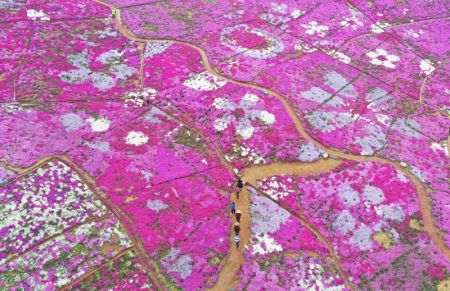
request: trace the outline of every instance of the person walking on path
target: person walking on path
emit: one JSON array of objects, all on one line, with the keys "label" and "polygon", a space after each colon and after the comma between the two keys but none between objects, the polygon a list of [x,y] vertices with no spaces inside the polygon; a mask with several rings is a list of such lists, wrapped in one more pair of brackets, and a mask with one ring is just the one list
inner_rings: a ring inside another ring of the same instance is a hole
[{"label": "person walking on path", "polygon": [[240,239],[239,235],[236,235],[234,238],[235,244],[236,242],[236,247],[239,248]]},{"label": "person walking on path", "polygon": [[235,214],[236,212],[236,207],[235,202],[232,202],[231,205],[230,209],[232,214]]},{"label": "person walking on path", "polygon": [[236,195],[237,199],[239,199],[239,195],[242,190],[244,185],[242,180],[241,177],[239,177],[236,185]]},{"label": "person walking on path", "polygon": [[243,190],[242,189],[244,185],[242,180],[241,177],[239,177],[237,183],[237,187],[239,190]]},{"label": "person walking on path", "polygon": [[234,226],[234,229],[235,235],[239,235],[240,229],[240,225],[237,221]]},{"label": "person walking on path", "polygon": [[235,214],[237,222],[239,223],[242,215],[242,212],[239,210],[237,210]]}]

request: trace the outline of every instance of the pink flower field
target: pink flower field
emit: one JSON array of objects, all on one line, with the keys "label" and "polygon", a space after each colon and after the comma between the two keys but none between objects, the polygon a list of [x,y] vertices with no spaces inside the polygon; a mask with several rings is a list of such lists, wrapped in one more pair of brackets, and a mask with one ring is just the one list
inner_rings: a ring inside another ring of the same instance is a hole
[{"label": "pink flower field", "polygon": [[282,0],[266,1],[244,0],[227,1],[213,0],[0,0],[0,257],[0,290],[423,290],[450,291],[450,171],[449,2],[442,0]]}]

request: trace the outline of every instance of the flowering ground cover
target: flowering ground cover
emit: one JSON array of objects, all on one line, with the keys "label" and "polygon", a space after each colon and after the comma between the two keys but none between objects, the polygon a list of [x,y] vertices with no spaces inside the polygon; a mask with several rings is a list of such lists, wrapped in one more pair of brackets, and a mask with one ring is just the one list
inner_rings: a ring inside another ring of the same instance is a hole
[{"label": "flowering ground cover", "polygon": [[335,290],[344,290],[345,286],[337,273],[336,268],[330,260],[328,251],[323,243],[307,228],[298,219],[269,199],[258,195],[257,191],[251,191],[251,234],[251,245],[245,254],[246,263],[242,267],[240,274],[242,280],[239,288],[250,290],[270,289],[277,290],[295,289],[299,287],[306,289],[317,288],[321,290],[328,288]]},{"label": "flowering ground cover", "polygon": [[[98,198],[90,187],[79,174],[62,161],[53,160],[42,165],[32,172],[18,177],[1,189],[3,206],[0,215],[2,219],[2,225],[0,230],[2,234],[1,248],[0,287],[8,289],[27,289],[37,287],[47,289],[61,288],[94,270],[101,270],[100,266],[106,262],[115,264],[115,258],[118,254],[127,252],[133,245],[125,230],[116,217]],[[123,272],[122,277],[127,275],[134,276],[134,268],[130,268]]]},{"label": "flowering ground cover", "polygon": [[[288,209],[309,218],[322,234],[329,238],[341,259],[341,263],[356,286],[362,289],[384,289],[395,280],[396,288],[414,289],[418,286],[433,286],[448,276],[448,262],[442,257],[438,255],[435,247],[423,225],[423,216],[413,184],[400,172],[391,166],[381,165],[377,163],[360,163],[347,161],[328,174],[300,177],[288,175],[282,176],[273,176],[259,182],[259,188]],[[410,273],[409,268],[422,271]],[[438,276],[434,270],[441,270]]]},{"label": "flowering ground cover", "polygon": [[[448,4],[442,0],[305,1],[127,0],[74,1],[56,0],[0,0],[0,247],[0,289],[22,290],[89,289],[203,290],[207,289],[270,290],[448,290],[450,285],[449,113],[448,62]],[[240,248],[233,243],[235,218],[228,213],[231,200],[243,211]],[[234,186],[237,176],[250,183],[237,198]]]},{"label": "flowering ground cover", "polygon": [[[205,71],[200,62],[200,56],[194,49],[176,44],[169,46],[162,42],[149,44],[146,51],[152,50],[153,53],[146,58],[144,70],[145,77],[144,84],[158,92],[152,101],[157,106],[184,120],[201,131],[203,135],[209,138],[220,148],[226,159],[239,168],[250,165],[278,161],[295,160],[299,154],[299,148],[309,143],[296,132],[294,124],[278,99],[266,92],[240,86],[218,78]],[[166,62],[174,53],[180,55],[175,64]]]}]

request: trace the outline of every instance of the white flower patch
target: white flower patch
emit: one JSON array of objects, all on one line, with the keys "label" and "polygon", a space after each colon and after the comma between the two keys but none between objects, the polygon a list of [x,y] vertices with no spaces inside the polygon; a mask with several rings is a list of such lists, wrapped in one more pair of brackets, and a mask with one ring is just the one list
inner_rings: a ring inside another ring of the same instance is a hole
[{"label": "white flower patch", "polygon": [[168,117],[164,112],[159,109],[155,107],[151,107],[150,111],[149,111],[143,116],[145,120],[146,120],[152,123],[156,123],[159,124],[163,122],[163,119],[155,115],[159,115],[164,117]]},{"label": "white flower patch", "polygon": [[181,278],[184,280],[192,274],[193,262],[192,257],[188,254],[184,254],[186,255],[182,255],[179,257],[169,265],[169,271],[175,273],[179,273]]},{"label": "white flower patch", "polygon": [[398,222],[402,222],[405,218],[405,214],[403,210],[400,205],[394,204],[391,204],[387,205],[382,205],[375,207],[376,213],[380,216],[386,219],[391,220]]},{"label": "white flower patch", "polygon": [[97,60],[102,63],[104,64],[108,64],[119,61],[122,56],[123,56],[123,52],[118,52],[118,51],[113,49],[113,50],[108,51],[101,54],[97,57]]},{"label": "white flower patch", "polygon": [[155,210],[153,211],[159,212],[169,207],[169,206],[162,201],[158,199],[154,200],[147,200],[147,208],[151,209],[149,210]]},{"label": "white flower patch", "polygon": [[276,251],[279,252],[283,250],[281,246],[276,241],[276,240],[268,235],[269,232],[274,232],[278,230],[282,224],[286,222],[290,215],[286,210],[280,208],[272,201],[264,197],[258,196],[252,188],[248,188],[252,194],[251,197],[252,202],[251,207],[252,222],[251,229],[253,234],[252,239],[253,254],[268,254]]},{"label": "white flower patch", "polygon": [[271,24],[271,25],[278,26],[280,29],[285,30],[289,27],[287,24],[293,20],[298,18],[306,12],[297,9],[293,10],[290,14],[288,11],[289,10],[287,5],[283,4],[271,3],[271,13],[264,13],[259,15],[259,18]]},{"label": "white flower patch", "polygon": [[312,143],[308,143],[301,146],[298,151],[297,159],[303,162],[312,162],[319,159],[324,153],[324,151],[323,151],[317,147]]},{"label": "white flower patch", "polygon": [[259,102],[259,97],[254,94],[246,93],[238,105],[226,98],[219,97],[214,100],[213,105],[216,108],[227,112],[237,110],[241,110],[244,112],[244,116],[240,117],[236,117],[233,115],[225,115],[215,120],[214,127],[219,131],[224,131],[234,120],[238,123],[236,126],[236,135],[240,136],[244,139],[250,138],[253,134],[255,130],[251,123],[255,119],[259,120],[266,125],[272,125],[275,121],[275,115],[264,110],[250,109]]},{"label": "white flower patch", "polygon": [[406,36],[411,36],[415,38],[419,38],[423,33],[424,35],[424,31],[421,29],[420,28],[417,32],[413,29],[408,29],[410,30],[405,31]]},{"label": "white flower patch", "polygon": [[[269,188],[264,191],[271,197],[271,198],[277,201],[280,199],[284,198],[295,192],[293,190],[288,188],[284,183],[279,183],[276,179],[278,178],[276,177],[271,177],[267,182],[266,186]],[[262,185],[261,181],[260,183],[259,181],[259,185]]]},{"label": "white flower patch", "polygon": [[31,109],[27,108],[27,107],[20,104],[6,103],[0,105],[0,110],[2,110],[8,113],[12,113],[18,111],[31,111]]},{"label": "white flower patch", "polygon": [[401,182],[405,183],[409,182],[409,180],[407,176],[401,171],[397,169],[397,177]]},{"label": "white flower patch", "polygon": [[342,202],[348,207],[350,207],[356,205],[360,202],[359,193],[350,186],[346,185],[344,185],[339,191],[339,197]]},{"label": "white flower patch", "polygon": [[419,170],[419,168],[409,165],[411,166],[409,166],[412,173],[422,182],[426,182],[427,179],[426,178],[422,172],[422,171]]},{"label": "white flower patch", "polygon": [[426,59],[422,59],[420,63],[420,67],[423,73],[428,76],[429,75],[430,75],[434,72],[435,68],[431,63],[430,61]]},{"label": "white flower patch", "polygon": [[[324,271],[323,267],[316,263],[312,263],[308,266],[307,273],[300,281],[296,284],[303,289],[300,290],[314,291],[318,290],[323,291],[335,291],[346,290],[346,286],[343,284],[327,287],[324,283],[328,284],[333,281],[334,278],[323,278]],[[340,278],[337,275],[336,278]]]},{"label": "white flower patch", "polygon": [[329,29],[329,27],[325,25],[319,25],[317,21],[312,21],[307,24],[301,24],[302,27],[306,29],[305,33],[311,35],[317,35],[320,37],[325,37],[326,35],[326,33]]},{"label": "white flower patch", "polygon": [[382,149],[386,142],[386,136],[381,127],[376,125],[369,124],[362,127],[367,133],[362,137],[356,137],[354,142],[361,147],[361,155],[369,156],[374,154],[376,151]]},{"label": "white flower patch", "polygon": [[434,142],[431,143],[431,148],[434,152],[438,151],[443,151],[447,157],[448,156],[449,156],[448,148],[447,143],[445,140],[442,144]]},{"label": "white flower patch", "polygon": [[43,21],[49,21],[50,19],[46,13],[41,9],[42,10],[37,11],[33,9],[27,9],[27,17],[33,20],[34,21],[38,20]]},{"label": "white flower patch", "polygon": [[300,51],[304,53],[309,53],[317,51],[317,48],[301,40],[298,40],[295,44],[294,48],[295,48],[296,51]]},{"label": "white flower patch", "polygon": [[262,255],[271,253],[275,252],[279,252],[283,251],[283,250],[282,246],[277,243],[275,239],[264,233],[265,234],[256,235],[251,238],[256,241],[252,243],[253,249],[252,253],[254,254],[258,254]]},{"label": "white flower patch", "polygon": [[[14,249],[26,249],[44,237],[56,234],[67,228],[72,222],[85,220],[89,211],[91,216],[101,216],[105,214],[107,209],[95,196],[79,175],[62,162],[49,162],[46,167],[42,167],[31,173],[24,179],[16,181],[17,187],[8,192],[3,202],[3,207],[0,211],[0,219],[3,228],[9,230],[0,239],[0,254]],[[5,263],[6,258],[1,258],[0,265]],[[39,178],[47,175],[48,179]]]},{"label": "white flower patch", "polygon": [[272,11],[277,12],[282,14],[286,14],[288,10],[288,6],[285,4],[284,3],[280,4],[273,2],[271,4],[271,10],[274,10]]},{"label": "white flower patch", "polygon": [[60,118],[60,120],[65,128],[67,132],[75,131],[76,130],[83,126],[84,123],[83,118],[78,115],[74,113],[69,113],[62,115]]},{"label": "white flower patch", "polygon": [[[284,46],[283,42],[272,36],[266,31],[258,28],[253,28],[245,24],[239,24],[234,26],[225,28],[221,33],[221,41],[224,45],[233,50],[246,56],[258,59],[265,59],[274,57],[284,50]],[[247,48],[239,45],[233,38],[228,35],[232,34],[234,31],[242,29],[249,33],[254,34],[265,39],[267,43],[260,48]]]},{"label": "white flower patch", "polygon": [[363,191],[363,196],[365,200],[375,205],[379,204],[385,200],[385,196],[383,191],[380,188],[369,185],[366,185]]},{"label": "white flower patch", "polygon": [[344,102],[340,97],[334,96],[333,98],[333,94],[329,93],[330,92],[325,91],[318,87],[313,87],[309,90],[301,93],[301,97],[310,101],[311,101],[315,102],[319,104],[324,104],[322,103],[327,102],[327,105],[334,106],[340,105],[344,103]]},{"label": "white flower patch", "polygon": [[136,92],[129,92],[123,97],[121,97],[125,99],[125,107],[131,107],[138,108],[142,107],[146,104],[148,100],[153,100],[157,97],[158,91],[150,87],[145,87],[142,91]]},{"label": "white flower patch", "polygon": [[[345,96],[353,99],[357,96],[357,92],[353,85],[342,75],[334,71],[329,71],[324,77],[324,84],[330,87],[335,91],[339,93],[340,96]],[[301,96],[307,100],[315,102],[319,104],[325,104],[328,106],[336,107],[345,103],[343,99],[336,94],[332,94],[318,87],[312,87],[310,90],[302,92]]]},{"label": "white flower patch", "polygon": [[[253,164],[257,165],[265,162],[264,158],[261,157],[255,152],[249,148],[245,146],[236,144],[233,144],[233,152],[237,154],[241,157],[244,157],[248,159],[248,161],[253,162]],[[226,154],[225,157],[227,161],[231,161],[235,158]]]},{"label": "white flower patch", "polygon": [[388,22],[384,21],[382,22],[376,22],[376,23],[371,25],[371,32],[377,34],[383,33],[385,28],[389,27],[391,25]]},{"label": "white flower patch", "polygon": [[252,232],[256,235],[261,235],[269,233],[273,233],[279,230],[282,224],[286,223],[291,216],[289,212],[284,209],[279,207],[276,203],[269,199],[265,197],[258,195],[253,188],[247,186],[247,188],[251,194],[251,203],[250,210],[252,219],[251,228]]},{"label": "white flower patch", "polygon": [[110,150],[110,147],[109,142],[103,141],[105,142],[87,142],[85,143],[89,148],[105,152]]},{"label": "white flower patch", "polygon": [[201,91],[209,91],[216,90],[224,86],[227,82],[224,80],[209,73],[209,72],[205,71],[205,72],[194,74],[191,73],[188,79],[184,81],[183,85],[194,90]]},{"label": "white flower patch", "polygon": [[139,131],[132,131],[130,132],[129,132],[126,138],[126,144],[137,146],[139,146],[143,145],[147,143],[149,139],[145,134]]},{"label": "white flower patch", "polygon": [[144,54],[145,59],[146,58],[150,58],[165,51],[170,47],[172,43],[168,41],[156,41],[152,42],[147,42]]},{"label": "white flower patch", "polygon": [[112,26],[108,26],[103,30],[98,30],[94,32],[95,35],[99,35],[99,38],[102,39],[109,37],[115,38],[116,37],[119,35],[116,30],[111,27]]},{"label": "white flower patch", "polygon": [[378,87],[375,88],[370,90],[365,97],[366,101],[369,103],[368,108],[372,109],[372,110],[376,109],[373,107],[378,106],[382,108],[386,108],[388,106],[387,102],[393,99],[393,97],[384,90]]},{"label": "white flower patch", "polygon": [[343,234],[346,234],[354,230],[355,226],[356,223],[354,218],[348,210],[343,210],[333,222],[332,225],[333,228],[339,231]]},{"label": "white flower patch", "polygon": [[360,14],[352,10],[352,15],[350,16],[344,16],[342,21],[340,23],[341,26],[344,27],[350,27],[354,30],[356,30],[361,26],[363,26],[363,23],[359,20],[358,16],[359,18]]},{"label": "white flower patch", "polygon": [[370,51],[365,54],[370,58],[370,63],[377,66],[382,65],[388,68],[393,69],[397,66],[393,63],[399,62],[400,60],[399,56],[388,54],[384,49],[378,48],[374,51]]},{"label": "white flower patch", "polygon": [[305,14],[305,11],[303,11],[296,9],[297,10],[293,10],[291,13],[291,17],[294,19],[297,19],[298,18],[304,14]]},{"label": "white flower patch", "polygon": [[372,248],[373,244],[373,242],[371,237],[372,233],[372,231],[369,227],[364,224],[362,224],[359,228],[354,231],[350,241],[353,245],[357,247],[361,250],[368,250]]},{"label": "white flower patch", "polygon": [[328,55],[341,62],[346,64],[350,64],[351,62],[351,58],[348,56],[340,52],[334,51],[330,51],[332,52],[327,52],[327,56]]},{"label": "white flower patch", "polygon": [[137,73],[136,68],[120,63],[120,57],[124,54],[114,50],[112,50],[101,54],[97,59],[99,61],[108,66],[108,73],[114,75],[113,77],[105,73],[92,71],[89,67],[90,63],[88,56],[87,50],[84,50],[80,53],[76,54],[72,54],[67,57],[67,61],[77,68],[76,69],[60,72],[59,76],[63,81],[71,83],[79,83],[89,81],[91,82],[93,86],[102,91],[108,90],[115,86],[117,80],[123,80]]},{"label": "white flower patch", "polygon": [[342,128],[354,121],[354,115],[348,113],[332,111],[328,112],[314,111],[305,117],[311,125],[316,129],[325,132],[330,132],[334,130]]},{"label": "white flower patch", "polygon": [[421,136],[421,130],[420,126],[418,122],[412,119],[404,118],[399,118],[392,124],[391,128],[400,133],[411,137],[416,137],[416,138]]},{"label": "white flower patch", "polygon": [[[13,172],[7,169],[0,167],[0,184],[7,182],[10,179],[16,176],[17,175]],[[15,207],[15,202],[14,205],[13,207]]]},{"label": "white flower patch", "polygon": [[90,123],[92,131],[96,132],[100,132],[105,131],[110,127],[110,123],[112,123],[107,118],[99,117],[92,117],[87,119],[87,121]]},{"label": "white flower patch", "polygon": [[351,82],[347,80],[344,76],[334,71],[329,71],[324,77],[325,84],[332,88],[336,91],[339,91],[339,94],[349,97],[357,97],[358,94],[357,91],[351,83]]},{"label": "white flower patch", "polygon": [[260,15],[259,14],[259,18],[271,24],[271,25],[278,26],[281,30],[285,30],[288,28],[287,23],[289,23],[292,19],[291,17],[285,16],[276,15],[269,13],[264,13]]},{"label": "white flower patch", "polygon": [[259,117],[258,117],[264,124],[269,125],[273,124],[275,121],[275,116],[272,114],[266,111],[261,111]]}]

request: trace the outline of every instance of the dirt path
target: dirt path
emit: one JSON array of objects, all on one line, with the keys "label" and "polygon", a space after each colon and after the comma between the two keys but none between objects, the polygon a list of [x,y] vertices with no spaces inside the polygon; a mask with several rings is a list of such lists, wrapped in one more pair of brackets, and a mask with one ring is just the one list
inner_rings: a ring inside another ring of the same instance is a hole
[{"label": "dirt path", "polygon": [[142,42],[138,43],[138,48],[140,51],[140,59],[139,78],[139,82],[140,92],[142,92],[144,83],[144,70],[145,56],[146,44],[145,42]]},{"label": "dirt path", "polygon": [[309,163],[302,163],[298,162],[290,163],[274,163],[249,167],[243,170],[244,177],[245,181],[255,186],[258,179],[259,180],[276,175],[293,175],[302,176],[323,173],[327,172],[337,167],[341,162],[340,160],[331,158],[324,160],[318,160],[317,162]]},{"label": "dirt path", "polygon": [[10,165],[0,162],[0,167],[2,167],[16,174],[21,175],[25,175],[30,172],[39,167],[43,164],[49,161],[54,158],[51,156],[47,157],[45,157],[40,159],[30,166],[25,168],[21,168]]},{"label": "dirt path", "polygon": [[241,192],[239,200],[237,199],[235,193],[232,195],[232,199],[236,204],[236,209],[242,212],[240,223],[240,227],[241,229],[239,235],[241,240],[239,248],[236,248],[234,240],[234,232],[233,228],[235,219],[233,219],[231,225],[229,241],[230,248],[224,264],[221,269],[217,280],[213,288],[209,289],[216,291],[226,291],[231,288],[235,288],[239,283],[238,273],[240,268],[244,261],[243,251],[249,243],[250,237],[250,200],[248,191],[245,186]]},{"label": "dirt path", "polygon": [[[242,211],[240,238],[241,238],[241,244],[240,249],[236,248],[233,239],[234,233],[231,229],[230,240],[230,249],[224,265],[214,286],[211,290],[223,291],[238,287],[239,282],[238,273],[241,266],[244,261],[243,249],[249,244],[251,232],[250,227],[251,218],[250,211],[250,200],[248,188],[245,186],[238,200],[234,193],[232,198],[236,203],[237,209]],[[304,175],[324,173],[333,169],[339,165],[342,161],[332,159],[318,161],[313,163],[274,163],[265,165],[250,167],[243,170],[243,181],[250,184],[256,184],[256,180],[275,175],[288,174],[298,175],[300,176]],[[342,270],[341,275],[348,284],[349,289],[353,288]],[[318,237],[325,237],[312,225],[315,232],[319,234]],[[334,256],[336,266],[340,266],[337,256]],[[331,254],[336,254],[330,243],[329,245]]]}]

